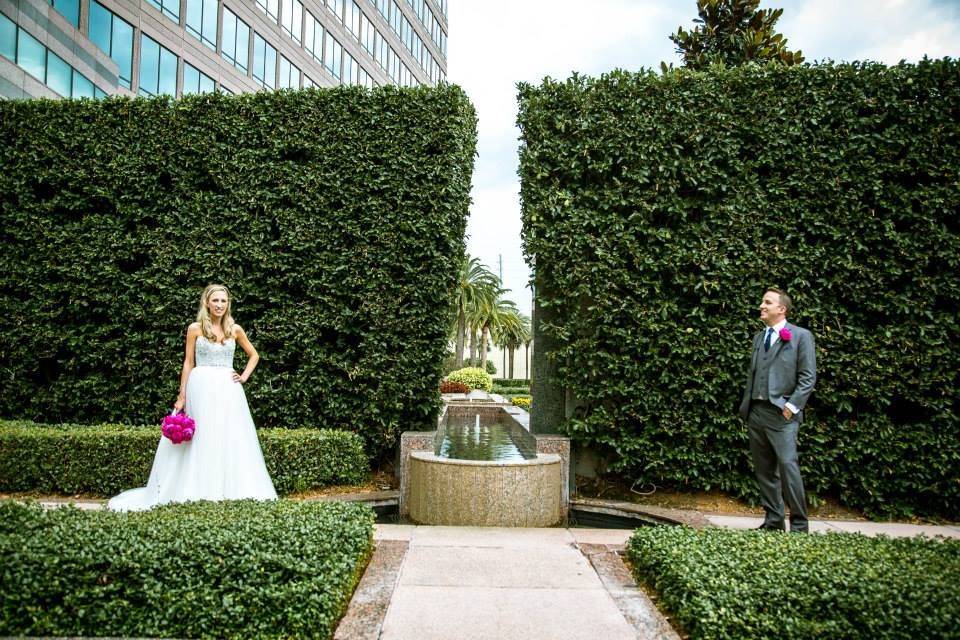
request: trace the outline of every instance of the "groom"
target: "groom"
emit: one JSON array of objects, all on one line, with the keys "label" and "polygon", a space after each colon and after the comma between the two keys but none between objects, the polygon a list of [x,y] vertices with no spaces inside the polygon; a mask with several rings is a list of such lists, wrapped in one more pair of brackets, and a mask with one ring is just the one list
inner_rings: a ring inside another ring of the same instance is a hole
[{"label": "groom", "polygon": [[814,339],[810,331],[788,323],[786,317],[792,308],[791,299],[785,292],[775,288],[766,289],[759,311],[766,328],[754,335],[752,356],[739,413],[748,426],[751,455],[765,513],[764,523],[759,529],[784,530],[784,500],[790,510],[790,531],[795,532],[808,532],[805,495],[797,457],[797,433],[803,418],[803,410],[816,382],[816,363]]}]

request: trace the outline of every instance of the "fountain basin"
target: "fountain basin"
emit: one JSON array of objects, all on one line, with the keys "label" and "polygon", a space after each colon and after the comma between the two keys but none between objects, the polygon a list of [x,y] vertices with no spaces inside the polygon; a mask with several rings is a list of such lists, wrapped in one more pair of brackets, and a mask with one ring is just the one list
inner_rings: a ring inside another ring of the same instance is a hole
[{"label": "fountain basin", "polygon": [[535,458],[525,460],[491,461],[468,460],[442,457],[427,451],[412,451],[409,455],[409,518],[417,523],[441,525],[521,527],[546,527],[555,525],[562,520],[561,506],[563,482],[561,455],[538,453]]}]

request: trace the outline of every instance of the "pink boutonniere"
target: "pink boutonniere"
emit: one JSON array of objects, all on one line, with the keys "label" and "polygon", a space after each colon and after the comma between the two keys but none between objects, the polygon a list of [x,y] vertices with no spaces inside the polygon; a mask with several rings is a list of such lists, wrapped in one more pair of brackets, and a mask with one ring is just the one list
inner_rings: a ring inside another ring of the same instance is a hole
[{"label": "pink boutonniere", "polygon": [[786,343],[792,341],[792,334],[788,328],[784,327],[779,331],[779,335],[780,339]]}]

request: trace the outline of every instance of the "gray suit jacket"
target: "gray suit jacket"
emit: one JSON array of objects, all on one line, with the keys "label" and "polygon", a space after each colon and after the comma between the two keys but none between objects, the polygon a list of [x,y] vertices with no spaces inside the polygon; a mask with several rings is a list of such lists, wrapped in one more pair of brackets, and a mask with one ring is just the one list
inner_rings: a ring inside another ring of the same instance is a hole
[{"label": "gray suit jacket", "polygon": [[[788,322],[785,327],[792,333],[792,338],[788,343],[781,339],[772,347],[775,351],[769,374],[767,396],[773,404],[782,409],[788,401],[798,409],[797,421],[802,421],[803,416],[802,412],[816,383],[816,359],[814,338],[811,332]],[[756,363],[763,346],[765,329],[756,334],[753,341],[753,351],[739,412],[743,420],[747,419],[753,390],[752,385]]]}]

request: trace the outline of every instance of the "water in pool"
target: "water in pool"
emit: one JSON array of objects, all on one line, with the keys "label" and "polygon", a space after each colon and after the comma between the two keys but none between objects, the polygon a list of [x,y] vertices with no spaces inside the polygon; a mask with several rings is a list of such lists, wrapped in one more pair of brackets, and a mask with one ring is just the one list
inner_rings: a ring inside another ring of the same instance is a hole
[{"label": "water in pool", "polygon": [[440,445],[436,453],[441,457],[470,460],[501,461],[516,461],[536,458],[536,445],[525,442],[523,426],[502,422],[494,418],[485,418],[475,415],[466,416],[448,416]]}]

